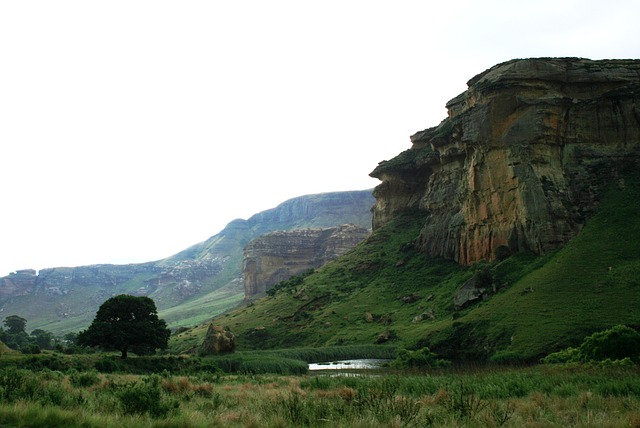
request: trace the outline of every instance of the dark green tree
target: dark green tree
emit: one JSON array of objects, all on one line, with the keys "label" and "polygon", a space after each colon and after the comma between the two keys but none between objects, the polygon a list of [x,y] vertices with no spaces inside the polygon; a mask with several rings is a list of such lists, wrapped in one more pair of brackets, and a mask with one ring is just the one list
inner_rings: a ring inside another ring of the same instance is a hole
[{"label": "dark green tree", "polygon": [[99,346],[106,350],[115,350],[120,351],[123,359],[127,357],[129,349],[141,355],[151,353],[158,349],[166,349],[170,335],[170,331],[167,327],[165,321],[158,318],[156,306],[153,300],[147,297],[139,297],[127,295],[119,295],[105,301],[100,307],[95,318],[89,328],[80,332],[77,337],[77,343],[82,346]]},{"label": "dark green tree", "polygon": [[8,329],[8,333],[13,335],[21,333],[25,333],[25,331],[27,320],[19,316],[15,315],[11,315],[6,317],[3,323]]},{"label": "dark green tree", "polygon": [[31,332],[31,337],[34,342],[42,349],[52,349],[52,342],[54,338],[51,333],[42,329],[36,329]]},{"label": "dark green tree", "polygon": [[72,345],[76,345],[77,339],[77,335],[79,334],[72,332],[68,333],[66,333],[62,338],[67,344]]}]

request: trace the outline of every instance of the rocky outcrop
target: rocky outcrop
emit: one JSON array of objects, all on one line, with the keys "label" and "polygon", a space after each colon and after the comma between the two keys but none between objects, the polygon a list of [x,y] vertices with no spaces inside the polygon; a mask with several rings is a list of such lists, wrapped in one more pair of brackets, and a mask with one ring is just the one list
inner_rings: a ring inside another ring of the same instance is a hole
[{"label": "rocky outcrop", "polygon": [[477,273],[463,284],[456,292],[453,299],[454,307],[458,310],[474,303],[479,300],[490,296],[495,290],[493,287],[491,273],[487,270],[477,272]]},{"label": "rocky outcrop", "polygon": [[447,103],[448,117],[437,126],[417,133],[411,137],[412,147],[392,160],[381,162],[371,175],[383,181],[374,191],[373,228],[379,228],[401,213],[411,209],[424,218],[424,226],[416,241],[418,248],[431,255],[453,259],[463,264],[506,256],[511,253],[526,250],[541,254],[558,248],[575,236],[596,207],[602,190],[607,184],[618,181],[625,168],[637,168],[640,151],[640,60],[611,60],[595,61],[574,58],[509,60],[477,75],[468,82],[468,90]]},{"label": "rocky outcrop", "polygon": [[[160,266],[155,263],[150,263],[123,265],[92,265],[76,267],[64,267],[43,269],[38,272],[30,269],[18,271],[0,279],[0,297],[12,297],[23,296],[31,294],[43,296],[61,296],[66,295],[77,287],[90,287],[107,290],[113,293],[123,291],[136,295],[150,295],[160,287],[166,286],[179,288],[185,284],[190,284],[192,288],[199,288],[207,278],[218,273],[222,267],[214,261],[206,263],[196,261],[189,263],[185,261],[167,266]],[[125,290],[121,288],[132,280],[136,280],[140,284],[136,290]]]},{"label": "rocky outcrop", "polygon": [[0,298],[15,297],[25,295],[30,293],[34,290],[37,277],[37,272],[32,269],[26,269],[24,270],[19,270],[10,274],[6,277],[0,279]]},{"label": "rocky outcrop", "polygon": [[200,347],[199,353],[204,356],[211,355],[215,355],[234,352],[235,348],[235,336],[228,330],[220,326],[216,326],[210,323],[204,340]]},{"label": "rocky outcrop", "polygon": [[319,267],[345,253],[366,238],[369,234],[369,230],[355,225],[343,225],[338,227],[315,229],[308,229],[272,232],[255,239],[248,244],[244,251],[243,272],[245,299],[264,292],[276,284],[289,278],[293,275],[299,274],[310,269]]}]

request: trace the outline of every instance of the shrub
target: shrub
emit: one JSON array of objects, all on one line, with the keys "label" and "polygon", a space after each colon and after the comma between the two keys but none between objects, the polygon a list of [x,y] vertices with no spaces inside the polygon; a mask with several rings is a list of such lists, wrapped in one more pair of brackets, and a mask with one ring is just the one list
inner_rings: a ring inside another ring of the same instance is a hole
[{"label": "shrub", "polygon": [[42,353],[40,347],[36,344],[28,344],[22,348],[22,352],[26,354],[31,354],[33,355]]},{"label": "shrub", "polygon": [[586,338],[580,347],[580,352],[583,358],[590,361],[601,361],[606,359],[617,360],[627,358],[637,361],[640,354],[640,333],[626,326],[619,325],[607,330],[596,333]]},{"label": "shrub", "polygon": [[94,367],[98,371],[104,373],[112,373],[120,370],[118,363],[112,359],[107,358],[103,358],[95,363]]},{"label": "shrub", "polygon": [[559,364],[572,362],[576,362],[580,361],[580,352],[578,348],[569,347],[563,350],[550,354],[542,359],[541,362],[547,364]]},{"label": "shrub", "polygon": [[22,369],[17,369],[12,367],[0,371],[0,397],[2,401],[11,402],[20,399],[30,399],[34,397],[39,389],[40,385],[36,376],[31,371]]},{"label": "shrub", "polygon": [[162,393],[159,376],[151,376],[144,379],[144,381],[125,385],[124,389],[118,395],[123,413],[130,415],[135,414],[143,414],[147,413],[152,416],[158,418],[166,416],[170,410],[170,406],[162,399]]},{"label": "shrub", "polygon": [[628,360],[636,362],[640,362],[640,333],[626,326],[618,325],[606,330],[595,333],[585,338],[581,345],[577,348],[568,348],[559,352],[553,353],[542,359],[542,362],[550,364],[557,363],[586,362],[605,362],[609,365],[619,360]]},{"label": "shrub", "polygon": [[429,347],[424,347],[424,348],[414,351],[404,349],[399,351],[395,360],[390,363],[390,366],[394,368],[432,368],[449,366],[450,362],[446,360],[437,358],[436,354],[430,351]]},{"label": "shrub", "polygon": [[69,376],[70,383],[75,387],[86,387],[93,386],[100,381],[97,371],[79,372],[73,370]]}]

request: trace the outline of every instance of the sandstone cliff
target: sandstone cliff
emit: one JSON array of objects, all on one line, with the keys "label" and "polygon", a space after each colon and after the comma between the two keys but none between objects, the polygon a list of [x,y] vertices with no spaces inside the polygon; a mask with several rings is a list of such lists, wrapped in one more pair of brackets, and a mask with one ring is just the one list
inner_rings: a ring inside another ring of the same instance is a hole
[{"label": "sandstone cliff", "polygon": [[362,241],[369,235],[369,230],[355,225],[342,225],[337,227],[327,228],[272,232],[255,239],[248,244],[244,251],[243,270],[245,297],[247,298],[266,291],[274,285],[291,277],[313,268],[319,267],[345,253]]},{"label": "sandstone cliff", "polygon": [[623,169],[637,167],[640,153],[640,60],[608,60],[596,61],[574,58],[508,60],[470,79],[467,90],[447,103],[448,117],[437,126],[417,133],[411,137],[412,147],[392,160],[381,162],[371,175],[383,181],[374,191],[375,201],[373,222],[374,230],[406,210],[418,211],[424,219],[424,226],[416,242],[419,248],[430,255],[448,258],[467,264],[526,249],[540,254],[559,248],[578,232],[595,208],[602,188],[610,182],[624,183],[618,180]]}]

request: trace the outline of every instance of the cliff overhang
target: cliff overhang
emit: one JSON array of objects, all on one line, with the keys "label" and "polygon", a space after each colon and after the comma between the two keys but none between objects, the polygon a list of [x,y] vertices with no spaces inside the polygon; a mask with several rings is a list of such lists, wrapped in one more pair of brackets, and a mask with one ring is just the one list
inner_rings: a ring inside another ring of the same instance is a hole
[{"label": "cliff overhang", "polygon": [[512,60],[497,65],[470,79],[467,90],[447,103],[448,117],[437,126],[416,133],[411,137],[412,147],[391,160],[381,162],[371,175],[383,181],[374,191],[373,228],[377,230],[403,211],[415,209],[424,220],[424,225],[416,241],[417,247],[432,256],[450,258],[464,265],[519,251],[530,251],[543,254],[561,247],[577,234],[597,206],[600,194],[605,186],[619,179],[624,169],[637,167],[640,156],[640,60],[591,60],[579,58],[533,58]]}]

